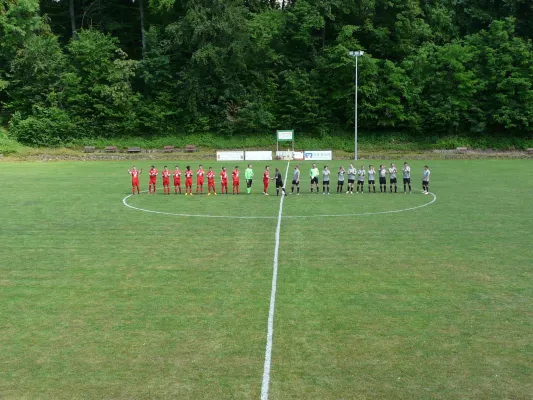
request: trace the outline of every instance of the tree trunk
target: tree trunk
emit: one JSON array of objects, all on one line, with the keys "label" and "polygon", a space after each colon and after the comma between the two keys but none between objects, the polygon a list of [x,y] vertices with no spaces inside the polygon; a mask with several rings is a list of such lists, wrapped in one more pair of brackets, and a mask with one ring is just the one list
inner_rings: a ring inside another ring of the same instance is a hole
[{"label": "tree trunk", "polygon": [[143,0],[139,0],[140,15],[141,33],[142,47],[142,51],[143,59],[144,59],[146,51],[146,40],[145,36],[144,19],[144,13]]},{"label": "tree trunk", "polygon": [[74,0],[69,0],[69,10],[71,22],[72,37],[75,39],[77,36],[76,26],[75,13],[74,4]]}]

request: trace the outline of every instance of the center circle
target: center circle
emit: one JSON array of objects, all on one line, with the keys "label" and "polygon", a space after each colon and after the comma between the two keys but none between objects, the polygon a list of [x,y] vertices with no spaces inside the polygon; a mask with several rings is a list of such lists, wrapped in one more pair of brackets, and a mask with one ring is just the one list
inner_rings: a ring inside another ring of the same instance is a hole
[{"label": "center circle", "polygon": [[[139,211],[150,213],[183,217],[210,218],[233,219],[278,219],[279,203],[278,197],[274,196],[269,196],[268,200],[264,198],[265,203],[260,206],[264,209],[270,209],[273,215],[266,215],[262,216],[254,215],[220,215],[215,213],[211,213],[211,210],[216,211],[218,205],[214,202],[208,205],[206,212],[175,212],[151,209],[130,204],[130,199],[135,196],[131,194],[123,198],[122,202],[124,206]],[[284,219],[334,217],[350,217],[397,213],[411,211],[431,205],[436,201],[437,197],[435,194],[430,192],[428,201],[422,204],[412,206],[407,204],[402,207],[388,210],[351,212],[326,213],[318,212],[314,214],[306,215],[281,215]],[[335,198],[337,203],[332,206],[340,204],[345,205],[339,199],[349,197],[346,201],[350,201],[354,197],[363,198],[373,196],[386,196],[392,201],[392,197],[401,196],[405,196],[402,194],[396,194],[388,193],[382,194],[378,193],[374,194],[365,193],[364,195],[359,194],[355,195],[336,194],[328,196],[328,199]],[[299,197],[311,196],[311,198],[318,199],[324,196],[318,194],[307,194]],[[288,203],[284,203],[284,213],[288,206],[290,214],[290,207],[295,205]],[[226,198],[235,197],[231,195],[219,195],[218,197]],[[352,203],[354,207],[361,206],[361,203]],[[207,200],[207,196],[204,195],[200,198]],[[320,205],[325,205],[324,201],[320,200]],[[254,198],[260,198],[260,195],[254,195]],[[406,198],[411,198],[412,195],[405,195]],[[164,197],[168,197],[158,195],[157,198]],[[190,201],[195,201],[191,197]]]}]

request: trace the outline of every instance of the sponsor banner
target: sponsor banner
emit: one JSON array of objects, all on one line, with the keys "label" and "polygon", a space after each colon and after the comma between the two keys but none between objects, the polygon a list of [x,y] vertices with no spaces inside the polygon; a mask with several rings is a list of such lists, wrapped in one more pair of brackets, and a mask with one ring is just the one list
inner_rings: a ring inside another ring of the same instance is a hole
[{"label": "sponsor banner", "polygon": [[217,151],[216,155],[217,159],[217,161],[240,161],[244,160],[244,151]]},{"label": "sponsor banner", "polygon": [[307,160],[313,161],[314,160],[332,160],[332,151],[328,151],[323,150],[319,151],[305,151],[304,154],[304,159]]},{"label": "sponsor banner", "polygon": [[276,158],[287,160],[292,160],[293,158],[293,152],[291,151],[277,151],[276,154]]},{"label": "sponsor banner", "polygon": [[272,151],[246,151],[245,154],[245,160],[250,161],[269,161],[273,159],[272,156]]},{"label": "sponsor banner", "polygon": [[304,159],[304,152],[298,151],[293,153],[293,159],[299,161],[305,160]]},{"label": "sponsor banner", "polygon": [[277,137],[278,141],[293,141],[294,135],[294,131],[292,130],[277,130]]}]

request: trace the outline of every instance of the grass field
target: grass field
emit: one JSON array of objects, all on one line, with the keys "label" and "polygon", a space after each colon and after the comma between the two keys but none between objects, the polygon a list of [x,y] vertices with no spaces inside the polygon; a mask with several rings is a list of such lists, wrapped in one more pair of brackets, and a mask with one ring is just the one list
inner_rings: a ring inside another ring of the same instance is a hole
[{"label": "grass field", "polygon": [[[280,197],[261,195],[261,180],[255,179],[252,196],[184,196],[142,195],[125,199],[130,206],[169,214],[155,214],[126,207],[122,201],[130,192],[129,163],[111,162],[0,163],[0,399],[260,399]],[[302,185],[302,195],[285,197],[282,213],[269,399],[531,399],[533,391],[533,201],[533,171],[529,160],[481,161],[431,161],[432,179],[430,190],[438,197],[432,205],[433,196],[420,194],[310,195],[307,183]],[[414,187],[419,190],[423,161],[411,162]],[[261,217],[257,218],[205,218],[170,214]],[[260,179],[264,163],[255,162],[254,171]],[[146,172],[141,178],[142,190],[148,189]],[[287,162],[273,162],[285,172]],[[300,162],[305,176],[311,166]],[[149,160],[136,165],[148,170]],[[333,172],[341,164],[329,162]]]}]

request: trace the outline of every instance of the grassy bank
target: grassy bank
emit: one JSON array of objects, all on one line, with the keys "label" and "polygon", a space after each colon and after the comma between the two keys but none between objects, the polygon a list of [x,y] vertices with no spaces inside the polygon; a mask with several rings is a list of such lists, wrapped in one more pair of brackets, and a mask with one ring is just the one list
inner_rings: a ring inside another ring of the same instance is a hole
[{"label": "grassy bank", "polygon": [[[93,146],[97,149],[103,149],[107,146],[113,145],[120,149],[138,146],[145,150],[156,150],[168,145],[172,145],[179,149],[189,144],[193,144],[204,150],[227,149],[275,148],[275,134],[262,134],[246,137],[239,136],[223,137],[210,133],[189,135],[156,137],[95,138],[71,142],[60,148],[38,148],[25,146],[10,138],[5,130],[0,131],[0,153],[5,156],[12,155],[23,157],[48,153],[57,154],[64,154],[78,153],[86,146]],[[514,151],[520,151],[533,147],[533,139],[510,137],[471,137],[449,136],[440,138],[428,136],[415,136],[402,133],[379,134],[361,132],[358,138],[358,148],[360,153],[366,155],[395,153],[410,154],[417,154],[434,150],[447,150],[462,147],[479,150]],[[342,154],[354,153],[354,140],[353,136],[301,137],[296,132],[296,149],[302,150],[313,149],[333,149]]]}]

